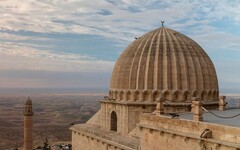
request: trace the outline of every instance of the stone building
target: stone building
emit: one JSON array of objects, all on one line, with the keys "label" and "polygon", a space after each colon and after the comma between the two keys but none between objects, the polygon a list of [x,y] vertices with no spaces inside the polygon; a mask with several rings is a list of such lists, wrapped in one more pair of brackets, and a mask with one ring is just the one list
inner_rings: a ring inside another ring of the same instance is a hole
[{"label": "stone building", "polygon": [[[109,92],[109,96],[102,100],[100,100],[101,108],[86,124],[73,125],[70,129],[72,132],[72,142],[73,150],[93,150],[97,149],[101,150],[124,149],[128,150],[139,149],[139,150],[160,149],[168,150],[173,149],[198,149],[202,148],[235,149],[240,145],[240,127],[235,124],[219,125],[223,122],[220,117],[219,124],[215,124],[203,121],[206,119],[204,115],[209,113],[202,113],[202,107],[207,110],[219,108],[219,103],[223,111],[226,105],[224,98],[220,99],[217,76],[213,63],[206,53],[195,41],[180,33],[162,26],[138,38],[129,45],[121,55],[117,61],[113,70]],[[211,134],[206,138],[200,136],[206,129],[210,130]],[[179,118],[171,118],[180,114],[185,114],[180,116]]]},{"label": "stone building", "polygon": [[33,129],[33,123],[32,118],[34,114],[32,107],[32,102],[30,98],[28,96],[28,98],[25,103],[25,107],[23,112],[24,118],[24,150],[32,150],[33,148],[33,137],[32,133]]}]

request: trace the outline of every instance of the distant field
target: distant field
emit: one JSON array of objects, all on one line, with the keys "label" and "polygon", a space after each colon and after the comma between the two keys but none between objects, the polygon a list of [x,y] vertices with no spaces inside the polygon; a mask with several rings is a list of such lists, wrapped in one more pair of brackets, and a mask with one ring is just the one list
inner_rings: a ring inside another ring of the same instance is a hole
[{"label": "distant field", "polygon": [[[71,123],[82,123],[86,122],[89,118],[99,110],[100,106],[98,102],[102,97],[103,99],[103,94],[83,94],[75,95],[73,94],[69,95],[62,94],[58,95],[49,95],[35,96],[31,97],[35,113],[34,118],[34,145],[37,146],[41,145],[46,137],[50,142],[61,141],[71,141],[71,135],[69,129]],[[11,97],[0,97],[0,149],[2,150],[15,147],[21,147],[23,144],[23,113],[24,102],[26,99],[26,97]]]},{"label": "distant field", "polygon": [[[103,98],[104,94],[93,94],[67,94],[44,95],[38,96],[32,96],[33,105],[35,113],[34,118],[34,145],[37,146],[41,145],[46,137],[50,142],[63,141],[71,141],[71,135],[69,129],[68,129],[72,123],[84,123],[99,110],[100,106],[98,100]],[[4,150],[10,148],[17,147],[21,147],[23,144],[23,113],[24,102],[27,98],[22,96],[14,97],[5,97],[1,96],[0,99],[0,150]],[[240,108],[240,96],[228,96],[228,107],[233,108]]]}]

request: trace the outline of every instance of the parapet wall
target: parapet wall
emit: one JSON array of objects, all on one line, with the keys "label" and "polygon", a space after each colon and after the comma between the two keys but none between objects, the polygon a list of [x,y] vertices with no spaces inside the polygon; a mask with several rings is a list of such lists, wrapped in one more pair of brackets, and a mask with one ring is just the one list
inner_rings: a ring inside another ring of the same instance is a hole
[{"label": "parapet wall", "polygon": [[[140,120],[140,124],[139,124],[141,135],[141,142],[140,140],[141,149],[144,150],[152,149],[153,150],[157,149],[164,150],[172,150],[176,149],[181,150],[204,149],[208,149],[231,150],[239,150],[240,146],[240,128],[233,127],[214,124],[204,122],[200,122],[189,120],[171,118],[164,116],[159,116],[147,114],[142,114]],[[203,133],[206,128],[213,132],[211,138],[200,138],[201,134]]]},{"label": "parapet wall", "polygon": [[72,132],[72,146],[73,150],[134,150],[138,149],[139,144],[139,140],[127,136],[123,136],[114,132],[108,131],[104,131],[99,128],[96,126],[84,124],[78,124],[80,125],[75,125],[70,128]]}]

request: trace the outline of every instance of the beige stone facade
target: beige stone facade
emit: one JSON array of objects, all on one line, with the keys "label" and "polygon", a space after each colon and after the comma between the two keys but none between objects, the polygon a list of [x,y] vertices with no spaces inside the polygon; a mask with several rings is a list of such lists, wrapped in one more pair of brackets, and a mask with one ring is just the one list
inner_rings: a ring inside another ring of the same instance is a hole
[{"label": "beige stone facade", "polygon": [[205,101],[213,101],[218,99],[218,82],[216,72],[213,64],[211,60],[204,50],[193,40],[182,34],[173,30],[163,27],[161,27],[142,36],[130,44],[121,55],[117,61],[113,69],[109,93],[109,97],[117,100],[138,101],[156,101],[157,98],[161,96],[173,102],[189,102],[191,97],[200,97]]},{"label": "beige stone facade", "polygon": [[116,124],[117,128],[116,132],[121,134],[124,135],[128,135],[128,133],[132,131],[136,126],[137,122],[138,124],[140,120],[140,114],[143,113],[150,113],[154,111],[156,106],[150,103],[149,105],[145,104],[141,104],[132,103],[134,104],[126,103],[127,104],[121,103],[114,103],[106,101],[101,101],[101,121],[102,119],[101,125],[101,129],[103,130],[110,131],[112,127],[113,125],[114,127],[114,120],[111,120],[111,115],[112,113],[116,113],[117,117]]},{"label": "beige stone facade", "polygon": [[74,150],[134,150],[139,149],[140,143],[141,142],[137,139],[126,136],[119,134],[114,133],[116,132],[110,131],[104,131],[93,125],[88,125],[84,124],[86,125],[77,125],[73,127],[69,128],[72,130],[72,146]]},{"label": "beige stone facade", "polygon": [[[240,127],[235,127],[225,126],[217,124],[213,124],[205,122],[201,122],[189,120],[181,119],[177,119],[164,116],[160,116],[145,114],[141,114],[141,120],[139,125],[141,133],[141,150],[176,150],[174,149],[183,150],[201,150],[199,149],[206,150],[238,150],[240,147]],[[207,129],[210,130],[212,134],[212,136],[208,138],[201,138],[202,133]]]},{"label": "beige stone facade", "polygon": [[[101,108],[86,124],[72,126],[70,129],[72,132],[72,140],[73,150],[107,150],[111,149],[142,150],[150,150],[201,149],[235,149],[239,144],[239,128],[235,128],[226,126],[209,124],[202,121],[202,106],[207,109],[218,109],[225,110],[225,103],[223,99],[219,100],[218,80],[214,66],[211,60],[205,52],[197,43],[186,36],[173,30],[162,27],[146,34],[137,39],[128,46],[118,59],[113,70],[109,92],[109,96],[102,100],[100,100]],[[172,119],[162,115],[166,115],[170,113],[191,112],[195,113],[195,121],[189,120]],[[212,137],[205,139],[198,137],[206,128],[212,131],[206,131],[203,136],[210,136],[212,132]],[[193,104],[191,103],[196,100],[197,96],[198,101]],[[236,136],[233,132],[238,132]]]}]

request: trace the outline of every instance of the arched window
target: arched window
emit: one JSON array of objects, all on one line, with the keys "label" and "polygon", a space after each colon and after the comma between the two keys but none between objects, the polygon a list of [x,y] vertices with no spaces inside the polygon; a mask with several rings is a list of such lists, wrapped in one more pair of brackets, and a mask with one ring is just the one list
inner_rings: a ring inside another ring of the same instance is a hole
[{"label": "arched window", "polygon": [[111,130],[113,131],[117,131],[117,116],[115,111],[112,111],[111,116],[111,121],[110,126],[111,124]]}]

